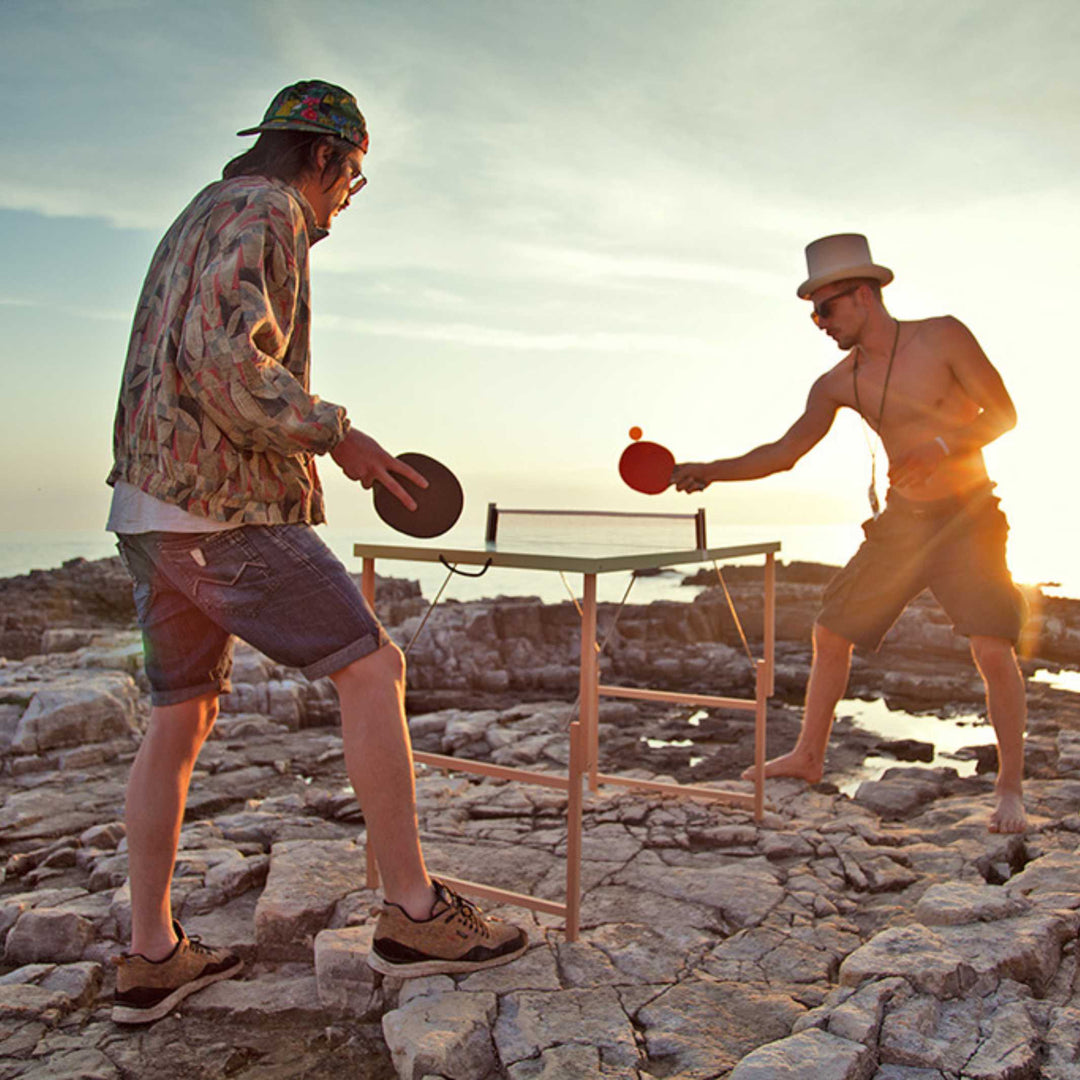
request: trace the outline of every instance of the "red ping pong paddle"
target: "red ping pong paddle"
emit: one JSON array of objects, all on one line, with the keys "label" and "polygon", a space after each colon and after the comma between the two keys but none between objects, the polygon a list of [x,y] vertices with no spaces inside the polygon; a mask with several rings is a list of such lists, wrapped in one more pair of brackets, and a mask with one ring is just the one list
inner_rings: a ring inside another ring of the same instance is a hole
[{"label": "red ping pong paddle", "polygon": [[379,517],[394,529],[407,535],[420,538],[436,537],[448,531],[457,521],[462,511],[464,499],[461,485],[451,470],[434,458],[420,453],[408,452],[397,455],[399,460],[412,467],[428,481],[428,488],[422,488],[398,474],[394,477],[418,505],[416,511],[410,510],[380,482],[376,481],[373,486],[374,507]]},{"label": "red ping pong paddle", "polygon": [[[675,462],[674,455],[665,447],[652,441],[634,441],[623,451],[618,464],[620,476],[626,484],[636,491],[647,494],[657,494],[663,492],[670,484]],[[634,427],[630,432],[636,432],[640,439],[640,429]]]}]

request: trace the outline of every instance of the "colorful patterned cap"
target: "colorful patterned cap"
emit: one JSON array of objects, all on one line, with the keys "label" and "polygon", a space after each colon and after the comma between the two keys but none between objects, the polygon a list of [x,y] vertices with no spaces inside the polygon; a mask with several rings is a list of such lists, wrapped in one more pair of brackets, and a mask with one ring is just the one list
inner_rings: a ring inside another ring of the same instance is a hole
[{"label": "colorful patterned cap", "polygon": [[336,135],[352,143],[366,153],[368,149],[369,141],[365,120],[358,107],[355,97],[341,87],[317,80],[305,80],[286,87],[276,95],[266,112],[260,125],[239,131],[240,136],[280,130],[299,130]]}]

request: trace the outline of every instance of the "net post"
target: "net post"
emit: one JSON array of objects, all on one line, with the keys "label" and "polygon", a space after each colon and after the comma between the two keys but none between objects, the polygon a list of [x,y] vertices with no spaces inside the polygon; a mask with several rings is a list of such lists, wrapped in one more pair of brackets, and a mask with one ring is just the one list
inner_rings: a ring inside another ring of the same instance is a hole
[{"label": "net post", "polygon": [[485,535],[485,542],[488,544],[494,544],[496,540],[498,520],[498,511],[495,502],[488,502]]},{"label": "net post", "polygon": [[695,513],[695,529],[696,545],[698,550],[707,550],[705,508],[700,506]]}]

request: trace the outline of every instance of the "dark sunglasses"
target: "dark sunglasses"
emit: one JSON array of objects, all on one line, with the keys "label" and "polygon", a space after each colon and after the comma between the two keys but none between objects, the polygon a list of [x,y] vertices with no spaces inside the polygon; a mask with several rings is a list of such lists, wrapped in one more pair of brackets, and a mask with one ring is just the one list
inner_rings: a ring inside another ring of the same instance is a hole
[{"label": "dark sunglasses", "polygon": [[837,299],[855,293],[861,285],[856,285],[844,290],[815,305],[811,314],[811,318],[815,325],[820,327],[823,321],[827,320],[830,316],[831,312],[831,306]]}]

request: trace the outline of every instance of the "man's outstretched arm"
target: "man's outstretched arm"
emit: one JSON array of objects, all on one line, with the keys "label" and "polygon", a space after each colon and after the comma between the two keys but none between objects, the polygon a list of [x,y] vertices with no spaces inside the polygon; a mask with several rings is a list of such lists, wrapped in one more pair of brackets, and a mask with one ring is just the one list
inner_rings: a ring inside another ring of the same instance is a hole
[{"label": "man's outstretched arm", "polygon": [[713,482],[757,479],[789,469],[828,433],[840,404],[830,391],[831,372],[818,379],[811,389],[804,412],[779,440],[758,447],[740,456],[708,462],[677,463],[672,479],[678,490],[688,492],[700,491]]}]

